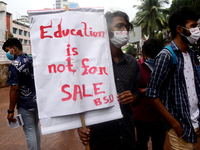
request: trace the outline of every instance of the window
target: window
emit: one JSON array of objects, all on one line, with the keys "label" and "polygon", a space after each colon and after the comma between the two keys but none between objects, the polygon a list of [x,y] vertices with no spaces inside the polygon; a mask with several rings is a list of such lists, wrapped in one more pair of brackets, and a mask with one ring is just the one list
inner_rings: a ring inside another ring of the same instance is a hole
[{"label": "window", "polygon": [[27,36],[27,31],[24,31],[24,36]]},{"label": "window", "polygon": [[30,32],[28,32],[28,36],[30,37]]},{"label": "window", "polygon": [[13,28],[13,33],[16,34],[17,33],[17,29],[15,28]]},{"label": "window", "polygon": [[27,44],[27,40],[24,40],[24,44]]},{"label": "window", "polygon": [[22,35],[22,30],[19,29],[19,35]]},{"label": "window", "polygon": [[22,45],[23,39],[19,39],[19,40],[21,43]]},{"label": "window", "polygon": [[62,1],[66,1],[68,0],[64,0]]}]

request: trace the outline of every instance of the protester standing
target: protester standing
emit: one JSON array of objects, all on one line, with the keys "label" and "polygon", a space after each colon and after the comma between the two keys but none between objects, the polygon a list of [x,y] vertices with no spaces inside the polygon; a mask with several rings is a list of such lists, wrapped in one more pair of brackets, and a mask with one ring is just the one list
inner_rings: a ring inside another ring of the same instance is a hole
[{"label": "protester standing", "polygon": [[114,74],[115,82],[117,90],[118,96],[117,96],[119,103],[123,116],[123,118],[91,126],[86,130],[79,128],[78,132],[81,140],[85,145],[89,140],[91,150],[133,150],[135,141],[134,122],[133,113],[131,108],[131,104],[132,105],[136,104],[139,99],[139,91],[138,87],[139,83],[140,73],[138,64],[136,60],[133,56],[126,54],[122,53],[121,47],[125,45],[128,41],[128,31],[133,28],[132,24],[129,22],[129,18],[127,14],[120,11],[113,12],[115,13],[107,12],[105,15],[107,23],[110,40],[110,46],[112,58]]},{"label": "protester standing", "polygon": [[134,121],[137,133],[137,137],[136,148],[138,150],[147,150],[148,148],[148,144],[147,146],[150,137],[151,137],[152,145],[152,149],[155,150],[162,150],[164,145],[166,135],[166,131],[160,116],[151,103],[145,95],[147,84],[152,71],[153,71],[153,67],[154,59],[158,53],[162,50],[162,47],[160,43],[157,39],[151,38],[144,42],[144,44],[142,47],[143,56],[138,60],[139,65],[140,69],[140,83],[139,87],[140,95],[140,100],[139,105],[133,107]]},{"label": "protester standing", "polygon": [[6,41],[3,45],[3,49],[6,53],[7,58],[13,62],[10,64],[9,69],[7,82],[10,86],[10,104],[9,106],[7,118],[9,122],[14,122],[17,120],[13,118],[14,114],[15,107],[17,104],[18,114],[21,114],[24,123],[23,128],[25,134],[28,147],[29,150],[40,150],[40,133],[38,125],[39,120],[38,117],[38,113],[36,99],[36,95],[34,81],[33,69],[32,58],[30,57],[22,51],[22,46],[19,40],[15,38],[11,38]]},{"label": "protester standing", "polygon": [[199,18],[195,12],[186,7],[182,7],[171,14],[169,21],[169,27],[173,37],[173,39],[169,46],[172,48],[176,56],[175,59],[178,65],[173,65],[173,59],[174,57],[170,51],[164,48],[157,56],[154,65],[154,69],[150,77],[146,91],[146,96],[148,96],[155,107],[166,120],[166,127],[168,132],[171,145],[173,149],[177,150],[181,149],[188,150],[193,150],[199,134],[199,126],[200,120],[199,115],[200,85],[200,81],[198,77],[194,56],[194,51],[190,49],[189,44],[192,44],[197,41],[200,37],[200,33],[197,22]]}]

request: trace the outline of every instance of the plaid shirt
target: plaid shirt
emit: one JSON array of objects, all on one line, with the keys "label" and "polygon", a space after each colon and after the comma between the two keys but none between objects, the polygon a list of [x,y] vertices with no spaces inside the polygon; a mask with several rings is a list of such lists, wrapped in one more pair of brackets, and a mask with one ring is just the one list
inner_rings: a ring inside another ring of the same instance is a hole
[{"label": "plaid shirt", "polygon": [[[190,115],[189,105],[189,101],[187,93],[187,89],[185,80],[184,75],[184,59],[181,51],[176,44],[175,44],[173,40],[170,45],[176,54],[177,58],[177,64],[175,70],[173,74],[172,73],[170,79],[169,76],[170,72],[169,74],[170,69],[172,69],[172,55],[168,50],[164,49],[158,54],[154,63],[154,70],[151,75],[148,84],[146,91],[146,96],[153,98],[161,97],[160,98],[163,104],[166,108],[172,115],[181,125],[183,129],[182,137],[185,141],[193,143],[197,143],[197,138],[191,122]],[[189,54],[191,58],[192,63],[194,72],[195,86],[196,88],[197,98],[200,99],[200,81],[198,77],[197,71],[194,59],[194,51],[188,47],[186,49]],[[167,130],[171,129],[171,126],[166,121]],[[200,122],[200,118],[198,118],[198,122]],[[198,102],[198,106],[200,106],[199,104]]]}]

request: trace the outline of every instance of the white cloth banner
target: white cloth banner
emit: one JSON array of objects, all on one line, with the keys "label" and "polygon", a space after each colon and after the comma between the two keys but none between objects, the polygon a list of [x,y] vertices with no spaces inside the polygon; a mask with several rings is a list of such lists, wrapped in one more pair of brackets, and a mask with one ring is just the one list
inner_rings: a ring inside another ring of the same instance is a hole
[{"label": "white cloth banner", "polygon": [[40,14],[29,12],[30,20],[30,30],[32,47],[32,51],[37,99],[39,113],[39,117],[41,120],[43,134],[51,133],[70,129],[80,127],[81,127],[79,113],[85,112],[85,117],[86,125],[94,124],[120,118],[122,117],[117,98],[116,89],[115,85],[108,37],[105,19],[103,13],[81,12],[73,12],[70,11],[66,12]]}]

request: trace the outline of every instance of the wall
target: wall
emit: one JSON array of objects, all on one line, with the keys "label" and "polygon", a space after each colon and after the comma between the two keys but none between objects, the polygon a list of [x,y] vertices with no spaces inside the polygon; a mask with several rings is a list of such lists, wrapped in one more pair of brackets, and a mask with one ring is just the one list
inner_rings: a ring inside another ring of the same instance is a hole
[{"label": "wall", "polygon": [[5,41],[5,32],[6,32],[5,19],[6,13],[4,12],[0,12],[0,41]]},{"label": "wall", "polygon": [[8,73],[9,64],[0,64],[0,89],[1,87],[10,86],[6,84]]},{"label": "wall", "polygon": [[8,60],[6,56],[6,51],[5,53],[2,49],[3,42],[1,40],[0,43],[0,88],[2,87],[9,86],[7,85],[6,84],[8,72],[8,70],[9,64],[12,62]]}]

